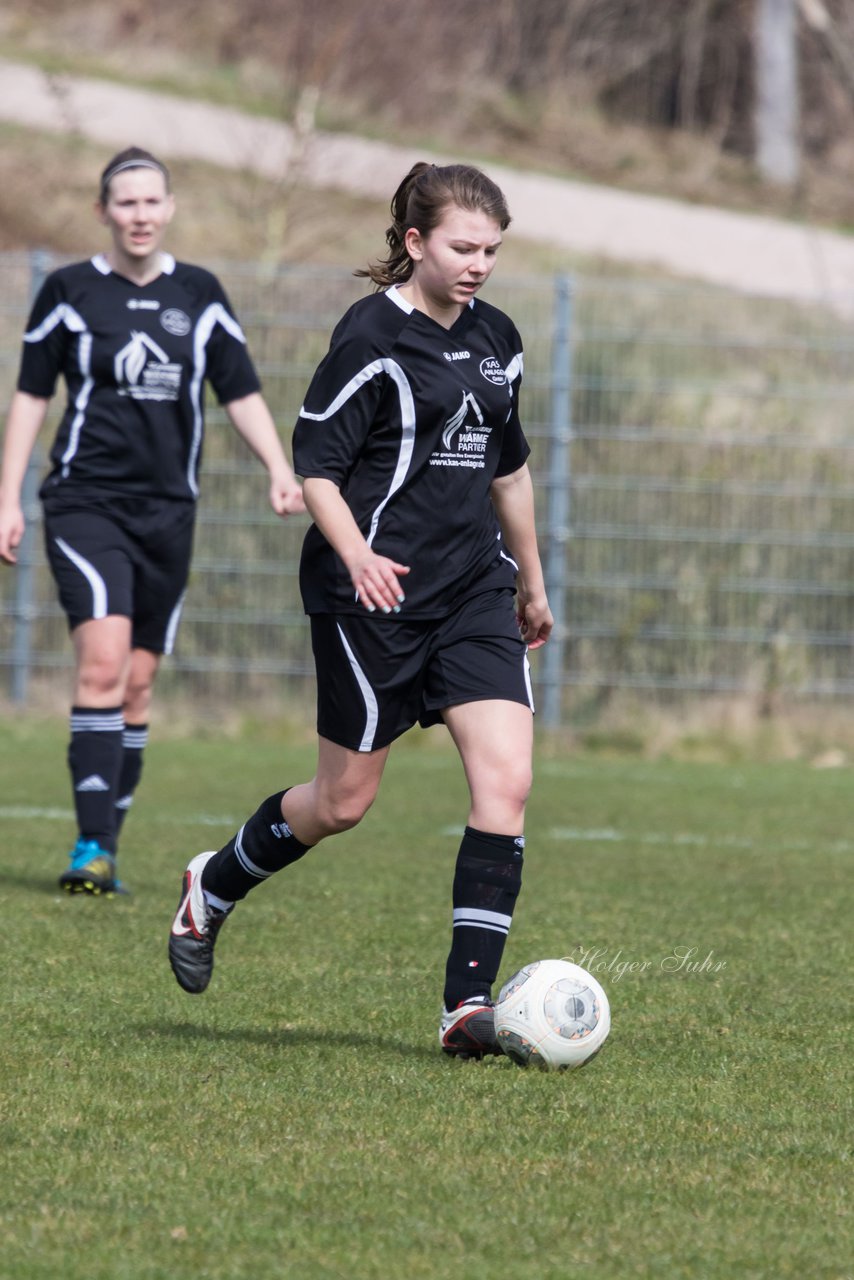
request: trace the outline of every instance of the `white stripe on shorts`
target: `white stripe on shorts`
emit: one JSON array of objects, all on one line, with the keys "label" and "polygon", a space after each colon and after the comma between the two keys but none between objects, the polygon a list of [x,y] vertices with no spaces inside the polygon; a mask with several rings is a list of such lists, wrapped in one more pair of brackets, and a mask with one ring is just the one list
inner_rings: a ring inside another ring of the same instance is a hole
[{"label": "white stripe on shorts", "polygon": [[168,656],[172,654],[186,594],[186,590],[182,594],[172,612],[169,619],[164,642],[164,655]]},{"label": "white stripe on shorts", "polygon": [[360,666],[348,642],[340,624],[336,624],[344,648],[363,697],[365,705],[366,721],[364,732],[358,750],[362,752],[370,752],[373,748],[373,743],[377,728],[379,711],[376,696],[364,672]]},{"label": "white stripe on shorts", "polygon": [[62,538],[56,537],[54,541],[63,553],[80,571],[86,578],[92,590],[92,619],[100,619],[107,616],[107,591],[105,582],[94,566],[65,542]]},{"label": "white stripe on shorts", "polygon": [[524,676],[529,705],[532,713],[535,713],[535,708],[532,685],[530,671],[530,665],[526,650],[524,657]]}]

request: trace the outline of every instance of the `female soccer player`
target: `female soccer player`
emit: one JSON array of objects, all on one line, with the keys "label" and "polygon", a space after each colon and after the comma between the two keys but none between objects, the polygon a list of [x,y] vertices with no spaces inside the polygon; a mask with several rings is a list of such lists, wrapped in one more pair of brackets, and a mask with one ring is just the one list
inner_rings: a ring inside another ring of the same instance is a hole
[{"label": "female soccer player", "polygon": [[96,212],[112,238],[107,252],[51,273],[36,299],[25,335],[18,386],[8,414],[0,486],[0,559],[14,565],[25,524],[21,504],[22,481],[59,375],[66,381],[68,400],[51,452],[52,467],[41,488],[47,554],[72,635],[76,665],[68,759],[80,835],[59,884],[72,893],[110,894],[120,888],[116,873],[117,836],[141,774],[152,687],[162,654],[172,652],[189,570],[204,425],[203,382],[208,379],[235,428],[269,470],[269,502],[279,516],[303,510],[301,489],[283,452],[240,328],[218,279],[203,269],[178,262],[160,248],[175,208],[167,168],[149,152],[133,147],[113,157],[103,172]]},{"label": "female soccer player", "polygon": [[439,1043],[451,1055],[478,1057],[496,1051],[491,995],[521,882],[524,814],[531,781],[533,713],[526,649],[542,646],[553,628],[535,536],[533,492],[517,405],[523,364],[521,342],[512,321],[476,296],[491,274],[510,216],[501,190],[476,168],[418,164],[407,175],[393,198],[388,257],[367,271],[378,290],[349,309],[333,333],[330,350],[314,375],[296,426],[293,455],[313,524],[304,541],[300,585],[310,622],[317,671],[319,748],[316,777],[270,797],[220,851],[198,854],[188,865],[170,937],[170,959],[177,981],[188,992],[204,991],[212,973],[214,941],[229,911],[248,891],[326,837],[357,825],[375,798],[391,743],[414,724],[446,723],[461,757],[472,799],[453,881],[453,939],[446,970]]}]

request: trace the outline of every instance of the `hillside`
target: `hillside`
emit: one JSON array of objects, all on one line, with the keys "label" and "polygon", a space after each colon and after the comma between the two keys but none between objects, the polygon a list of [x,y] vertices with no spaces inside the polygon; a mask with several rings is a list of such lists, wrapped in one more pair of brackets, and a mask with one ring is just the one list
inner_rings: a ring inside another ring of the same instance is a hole
[{"label": "hillside", "polygon": [[[854,224],[854,108],[844,68],[815,30],[801,23],[803,174],[797,190],[783,191],[759,182],[751,157],[750,12],[748,0],[659,0],[642,5],[623,0],[472,0],[464,8],[445,0],[432,0],[430,10],[383,0],[353,5],[352,0],[249,0],[239,6],[159,0],[69,6],[60,0],[8,0],[0,17],[0,55],[34,62],[55,72],[60,94],[63,72],[105,76],[235,105],[291,122],[300,110],[324,130],[343,130],[582,179],[636,191],[799,219],[842,229]],[[90,200],[92,170],[101,153],[5,131],[2,159],[2,247],[13,248],[39,239],[63,248],[80,245],[79,209]],[[301,212],[299,194],[288,191],[290,227],[281,227],[281,192],[212,175],[203,184],[207,242],[212,253],[254,257],[301,225],[316,233],[297,236],[293,250],[317,257],[326,224],[315,199]],[[854,50],[854,16],[827,0],[841,48]],[[344,213],[359,218],[358,202]]]}]

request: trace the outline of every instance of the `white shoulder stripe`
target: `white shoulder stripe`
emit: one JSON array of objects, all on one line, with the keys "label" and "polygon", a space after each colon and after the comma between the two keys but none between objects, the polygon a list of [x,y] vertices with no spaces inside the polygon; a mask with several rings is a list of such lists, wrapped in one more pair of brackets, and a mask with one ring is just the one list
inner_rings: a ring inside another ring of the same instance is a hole
[{"label": "white shoulder stripe", "polygon": [[68,304],[63,302],[53,309],[36,328],[24,334],[24,341],[30,343],[36,343],[41,341],[46,337],[58,326],[63,323],[71,332],[84,333],[87,329],[87,325],[80,315]]},{"label": "white shoulder stripe", "polygon": [[396,361],[384,357],[367,365],[346,384],[328,407],[320,413],[312,413],[301,407],[299,416],[311,421],[323,421],[334,415],[350,398],[375,377],[383,373],[390,377],[397,389],[400,404],[401,436],[397,462],[387,494],[373,512],[367,542],[372,545],[380,517],[385,506],[404,481],[412,458],[415,436],[415,406],[411,387],[404,371]]},{"label": "white shoulder stripe", "polygon": [[389,366],[393,365],[403,377],[403,371],[392,361],[385,359],[378,359],[365,366],[346,384],[327,408],[318,413],[309,412],[303,404],[300,409],[299,416],[312,421],[324,421],[336,414],[347,401],[382,372],[390,372]]},{"label": "white shoulder stripe", "polygon": [[517,353],[505,371],[508,382],[512,383],[517,378],[522,376],[524,367],[524,360],[523,353]]},{"label": "white shoulder stripe", "polygon": [[240,325],[220,303],[213,303],[202,312],[195,327],[193,343],[193,359],[194,367],[189,389],[194,421],[194,428],[187,468],[187,482],[194,497],[198,497],[199,491],[197,475],[197,467],[203,432],[202,388],[206,369],[206,349],[216,324],[221,324],[232,337],[244,344],[246,340]]},{"label": "white shoulder stripe", "polygon": [[203,344],[207,345],[214,328],[218,322],[233,338],[245,345],[246,339],[240,324],[226,309],[222,304],[217,302],[207,307],[200,317],[197,323],[197,332],[203,335]]}]

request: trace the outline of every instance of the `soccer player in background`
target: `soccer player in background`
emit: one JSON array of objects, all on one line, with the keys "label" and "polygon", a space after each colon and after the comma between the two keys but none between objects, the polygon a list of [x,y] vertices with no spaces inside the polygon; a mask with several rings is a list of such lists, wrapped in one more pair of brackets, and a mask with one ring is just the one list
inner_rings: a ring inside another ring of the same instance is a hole
[{"label": "soccer player in background", "polygon": [[116,872],[117,837],[141,774],[153,684],[162,655],[172,652],[189,571],[204,428],[204,380],[209,381],[234,427],[269,470],[269,500],[279,516],[304,510],[301,490],[283,450],[238,322],[217,278],[199,267],[178,262],[161,248],[175,208],[167,167],[149,153],[134,146],[116,155],[103,170],[96,212],[111,235],[108,251],[52,272],[38,294],[25,332],[18,385],[8,414],[0,479],[0,559],[14,565],[25,525],[21,504],[22,482],[59,376],[65,380],[68,400],[50,453],[51,469],[41,487],[47,555],[71,633],[76,662],[68,757],[79,835],[59,884],[71,893],[109,894],[121,889]]},{"label": "soccer player in background", "polygon": [[453,934],[446,968],[439,1040],[447,1054],[477,1058],[496,1051],[492,994],[522,877],[524,815],[532,774],[533,707],[526,650],[544,644],[553,628],[536,541],[532,485],[518,407],[523,361],[521,340],[510,318],[476,296],[492,272],[510,216],[501,190],[479,169],[418,163],[393,197],[388,257],[365,271],[377,289],[346,312],[309,387],[294,434],[294,463],[313,522],[304,542],[299,579],[316,662],[319,742],[316,776],[268,798],[219,852],[200,853],[189,862],[170,936],[170,961],[179,985],[194,994],[208,987],[218,932],[237,900],[325,838],[357,825],[375,799],[391,743],[414,724],[445,723],[459,752],[470,790],[470,808],[453,880]]}]

